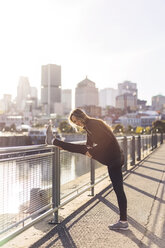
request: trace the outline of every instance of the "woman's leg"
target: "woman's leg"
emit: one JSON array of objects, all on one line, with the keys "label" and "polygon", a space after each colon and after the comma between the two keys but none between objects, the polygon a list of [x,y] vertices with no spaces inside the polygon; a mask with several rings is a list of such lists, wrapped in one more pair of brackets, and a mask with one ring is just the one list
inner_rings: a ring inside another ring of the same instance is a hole
[{"label": "woman's leg", "polygon": [[54,139],[53,144],[54,145],[60,147],[65,150],[70,151],[68,152],[78,153],[85,154],[87,152],[87,148],[86,145],[74,144],[66,142],[56,139]]},{"label": "woman's leg", "polygon": [[113,165],[115,166],[108,166],[108,170],[110,178],[112,182],[113,187],[116,194],[119,207],[120,213],[120,220],[123,221],[127,221],[127,201],[123,186],[123,179],[122,170],[121,166],[117,165],[118,166]]}]

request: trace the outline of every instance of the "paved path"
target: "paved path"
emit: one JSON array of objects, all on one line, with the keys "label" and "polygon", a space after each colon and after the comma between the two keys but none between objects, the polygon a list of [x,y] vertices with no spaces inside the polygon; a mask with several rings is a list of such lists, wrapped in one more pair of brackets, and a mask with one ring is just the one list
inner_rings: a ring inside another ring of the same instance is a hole
[{"label": "paved path", "polygon": [[163,144],[146,159],[124,176],[124,184],[125,190],[128,200],[128,220],[130,225],[130,229],[126,231],[111,231],[108,226],[118,220],[118,211],[115,193],[110,186],[107,187],[69,216],[60,224],[47,233],[31,245],[27,247],[34,248],[52,248],[50,247],[64,248],[130,248],[138,247],[145,248],[152,248],[154,247],[165,248],[165,144]]}]

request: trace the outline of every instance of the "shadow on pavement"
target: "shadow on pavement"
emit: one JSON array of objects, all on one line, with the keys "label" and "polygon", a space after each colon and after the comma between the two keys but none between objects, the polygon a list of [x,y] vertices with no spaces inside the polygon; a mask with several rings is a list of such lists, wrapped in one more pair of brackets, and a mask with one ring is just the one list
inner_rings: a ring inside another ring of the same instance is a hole
[{"label": "shadow on pavement", "polygon": [[[65,219],[61,223],[57,225],[43,237],[28,248],[37,248],[41,247],[48,248],[56,246],[56,242],[60,240],[62,247],[67,248],[75,248],[77,247],[74,241],[72,236],[70,234],[70,229],[81,219],[90,211],[100,203],[100,202],[106,205],[110,209],[114,211],[117,215],[119,212],[118,208],[108,200],[106,198],[112,190],[112,185],[110,185],[96,195],[86,203]],[[127,173],[124,179],[124,184],[128,187],[132,188],[132,189],[137,191],[144,195],[153,199],[153,205],[156,200],[159,202],[157,213],[154,217],[153,223],[156,224],[158,220],[159,211],[161,206],[161,203],[165,204],[165,201],[160,198],[163,198],[163,192],[164,186],[162,185],[163,181],[149,176],[144,175],[134,171],[137,169],[137,165],[133,171],[132,169],[128,175]],[[135,243],[138,247],[145,248],[149,247],[153,244],[160,248],[164,248],[165,247],[163,239],[159,238],[158,236],[154,234],[155,229],[155,225],[153,226],[152,231],[148,230],[147,227],[148,223],[145,224],[145,226],[142,225],[129,215],[128,217],[128,221],[130,225],[135,229],[142,234],[142,238],[138,239],[132,230],[122,231],[117,231],[127,237]],[[147,178],[148,180],[152,180],[159,183],[157,191],[161,185],[162,186],[161,197],[159,198],[152,195],[144,191],[137,188],[136,187],[125,182],[125,180],[130,174],[135,174],[135,175]],[[149,242],[149,246],[144,244],[144,238]],[[163,231],[165,228],[165,220],[163,224],[162,236],[163,238]],[[140,168],[144,165],[139,164]],[[72,219],[73,222],[69,223]],[[148,213],[150,218],[150,213]],[[76,219],[73,221],[74,217]],[[112,230],[111,230],[113,232],[117,232]],[[152,207],[150,211],[152,211]],[[152,161],[146,161],[151,162]]]}]

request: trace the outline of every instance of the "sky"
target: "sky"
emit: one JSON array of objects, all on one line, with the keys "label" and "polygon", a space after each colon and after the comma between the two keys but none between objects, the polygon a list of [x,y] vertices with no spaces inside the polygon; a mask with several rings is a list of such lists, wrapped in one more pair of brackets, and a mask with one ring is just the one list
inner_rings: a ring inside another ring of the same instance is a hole
[{"label": "sky", "polygon": [[18,82],[20,76],[28,77],[31,86],[36,86],[40,97],[41,74],[41,66],[50,63],[61,65],[62,73],[62,88],[70,88],[75,89],[76,85],[86,77],[96,83],[96,87],[100,89],[109,87],[116,88],[118,84],[126,80],[137,83],[138,93],[138,98],[142,100],[147,100],[149,105],[151,102],[151,96],[159,94],[165,95],[165,0],[13,0],[0,0],[0,96],[6,93],[16,96]]}]

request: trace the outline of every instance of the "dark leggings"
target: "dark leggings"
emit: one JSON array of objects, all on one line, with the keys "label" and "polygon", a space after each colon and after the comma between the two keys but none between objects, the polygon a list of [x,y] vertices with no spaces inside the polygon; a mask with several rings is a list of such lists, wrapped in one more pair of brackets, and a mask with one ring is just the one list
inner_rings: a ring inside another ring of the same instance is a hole
[{"label": "dark leggings", "polygon": [[[108,166],[108,170],[110,178],[112,182],[113,187],[117,197],[120,213],[120,220],[124,220],[123,221],[127,220],[127,200],[124,192],[123,185],[123,180],[121,163],[120,159],[114,162]],[[53,143],[53,144],[62,148],[67,151],[77,153],[84,154],[86,153],[88,149],[87,149],[86,145],[74,144],[61,141],[57,139],[55,139]]]},{"label": "dark leggings", "polygon": [[112,166],[108,166],[108,168],[109,176],[112,182],[113,188],[116,194],[119,207],[120,213],[120,220],[122,221],[126,221],[127,219],[127,201],[123,186],[123,182],[122,167],[119,165],[116,165]]},{"label": "dark leggings", "polygon": [[84,154],[85,156],[85,152],[86,153],[88,149],[87,149],[86,145],[76,144],[74,144],[66,142],[61,141],[61,140],[56,139],[53,141],[53,145],[60,147],[65,150],[69,151],[70,152]]}]

